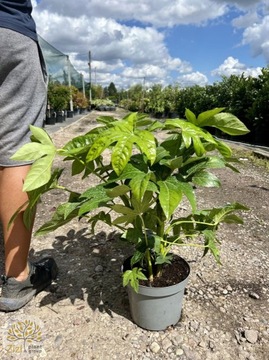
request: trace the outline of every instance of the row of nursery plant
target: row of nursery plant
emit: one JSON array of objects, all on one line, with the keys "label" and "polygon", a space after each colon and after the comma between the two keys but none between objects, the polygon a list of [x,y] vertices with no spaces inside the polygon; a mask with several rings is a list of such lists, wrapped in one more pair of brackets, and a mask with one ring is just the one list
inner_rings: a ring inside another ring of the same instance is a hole
[{"label": "row of nursery plant", "polygon": [[71,97],[73,102],[73,109],[84,109],[88,108],[89,104],[88,100],[81,91],[79,91],[76,87],[72,86],[71,87],[55,82],[50,82],[48,86],[48,103],[51,110],[55,111],[70,110],[70,103]]},{"label": "row of nursery plant", "polygon": [[264,68],[259,76],[255,78],[250,76],[240,75],[233,75],[229,77],[223,77],[222,80],[211,85],[201,86],[195,85],[195,86],[183,88],[178,85],[171,85],[166,87],[156,84],[149,87],[145,87],[141,85],[136,85],[127,90],[122,90],[118,95],[121,106],[131,111],[139,111],[148,113],[158,117],[183,117],[186,108],[191,108],[194,112],[198,114],[210,108],[225,106],[226,111],[236,115],[251,131],[247,134],[241,139],[244,141],[257,144],[269,145],[269,139],[267,135],[267,130],[269,126],[269,103],[268,99],[269,79],[269,68]]}]

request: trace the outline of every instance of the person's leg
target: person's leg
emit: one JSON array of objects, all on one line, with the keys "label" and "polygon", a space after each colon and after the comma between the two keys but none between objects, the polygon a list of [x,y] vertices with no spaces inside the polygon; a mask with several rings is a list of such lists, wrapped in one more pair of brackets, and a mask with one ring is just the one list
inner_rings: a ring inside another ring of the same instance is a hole
[{"label": "person's leg", "polygon": [[22,191],[23,183],[31,165],[24,162],[11,160],[11,156],[26,143],[30,142],[30,124],[42,128],[45,112],[47,91],[45,77],[41,64],[42,58],[37,45],[32,39],[8,29],[0,28],[0,220],[3,230],[5,249],[5,275],[1,275],[2,285],[2,290],[0,298],[0,311],[15,311],[27,304],[35,295],[46,288],[57,277],[58,269],[56,263],[52,257],[46,257],[34,262],[28,259],[32,229],[26,229],[23,220],[23,208],[9,228],[8,225],[13,215],[28,199],[28,194]]},{"label": "person's leg", "polygon": [[0,168],[0,220],[2,224],[4,238],[5,252],[5,271],[7,277],[13,277],[19,281],[26,280],[29,271],[28,266],[28,256],[32,229],[27,229],[23,221],[23,209],[19,214],[12,224],[8,226],[10,220],[19,207],[23,205],[28,199],[27,193],[22,191],[23,183],[30,167],[26,165],[27,166],[5,167]]}]

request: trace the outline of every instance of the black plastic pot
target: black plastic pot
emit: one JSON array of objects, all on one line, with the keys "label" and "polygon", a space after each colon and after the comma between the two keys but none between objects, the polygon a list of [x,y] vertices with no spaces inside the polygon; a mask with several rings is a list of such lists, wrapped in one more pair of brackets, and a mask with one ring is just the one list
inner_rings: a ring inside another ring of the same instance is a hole
[{"label": "black plastic pot", "polygon": [[65,115],[64,111],[58,111],[56,117],[56,122],[59,123],[64,122],[65,120]]},{"label": "black plastic pot", "polygon": [[74,112],[72,111],[67,111],[67,118],[73,118],[74,116]]},{"label": "black plastic pot", "polygon": [[55,115],[54,117],[53,115],[49,117],[49,116],[46,117],[45,122],[46,125],[55,125],[56,121]]}]

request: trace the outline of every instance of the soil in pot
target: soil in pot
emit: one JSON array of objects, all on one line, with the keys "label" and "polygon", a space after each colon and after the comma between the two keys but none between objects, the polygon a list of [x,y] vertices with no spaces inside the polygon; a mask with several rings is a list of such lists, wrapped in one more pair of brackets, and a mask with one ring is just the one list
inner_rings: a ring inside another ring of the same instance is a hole
[{"label": "soil in pot", "polygon": [[[149,283],[149,281],[140,281],[140,285],[146,286],[157,287],[162,287],[171,286],[179,283],[185,280],[188,276],[190,272],[190,268],[188,264],[184,259],[177,255],[173,255],[173,260],[172,258],[171,264],[167,264],[163,265],[162,276],[158,277],[155,277],[153,282]],[[132,267],[130,266],[131,256],[124,261],[123,267],[123,271],[130,269]],[[153,271],[156,275],[156,269],[153,269]],[[133,266],[139,266],[139,264]],[[145,275],[147,276],[146,270]]]}]

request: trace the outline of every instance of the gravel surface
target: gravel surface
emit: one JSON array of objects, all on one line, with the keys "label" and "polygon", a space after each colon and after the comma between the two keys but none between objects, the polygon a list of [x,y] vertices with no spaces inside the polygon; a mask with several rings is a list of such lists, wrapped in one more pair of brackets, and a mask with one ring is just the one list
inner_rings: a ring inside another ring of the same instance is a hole
[{"label": "gravel surface", "polygon": [[[100,360],[151,359],[210,360],[267,360],[269,356],[269,223],[269,174],[263,168],[253,165],[248,159],[243,159],[239,174],[221,170],[216,171],[223,183],[220,189],[197,189],[201,207],[219,206],[229,201],[238,201],[249,207],[250,211],[242,215],[246,224],[238,226],[222,226],[220,233],[222,266],[217,265],[210,256],[202,258],[200,251],[186,248],[179,253],[191,264],[191,275],[184,299],[182,318],[176,326],[157,332],[143,330],[133,323],[130,316],[126,291],[122,286],[120,268],[123,261],[131,252],[118,238],[114,231],[100,223],[95,235],[91,234],[85,221],[74,221],[48,235],[40,237],[33,236],[31,258],[36,259],[47,255],[55,257],[60,270],[58,279],[50,288],[39,294],[26,306],[14,314],[0,312],[0,322],[3,339],[5,338],[7,325],[18,319],[34,317],[42,322],[42,351],[36,355],[25,354],[27,358]],[[95,125],[94,119],[102,113],[93,111],[78,120],[46,128],[59,147],[72,137],[88,130]],[[35,227],[38,228],[51,214],[57,203],[65,198],[58,190],[46,196],[38,209]],[[71,187],[81,190],[87,186],[78,178],[68,178],[67,173],[64,180]],[[21,358],[23,354],[10,353],[0,340],[1,359]],[[0,253],[2,263],[4,253]]]}]

